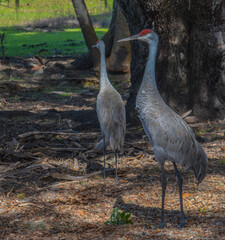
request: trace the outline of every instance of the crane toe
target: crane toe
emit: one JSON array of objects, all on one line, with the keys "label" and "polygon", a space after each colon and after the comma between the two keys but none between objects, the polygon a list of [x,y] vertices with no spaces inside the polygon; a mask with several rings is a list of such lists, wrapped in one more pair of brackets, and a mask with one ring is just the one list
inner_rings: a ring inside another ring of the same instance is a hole
[{"label": "crane toe", "polygon": [[181,222],[182,223],[178,226],[181,228],[183,228],[187,226],[187,223],[185,219],[182,219]]},{"label": "crane toe", "polygon": [[166,227],[166,223],[164,222],[160,222],[159,227],[160,229],[164,229],[162,228]]}]

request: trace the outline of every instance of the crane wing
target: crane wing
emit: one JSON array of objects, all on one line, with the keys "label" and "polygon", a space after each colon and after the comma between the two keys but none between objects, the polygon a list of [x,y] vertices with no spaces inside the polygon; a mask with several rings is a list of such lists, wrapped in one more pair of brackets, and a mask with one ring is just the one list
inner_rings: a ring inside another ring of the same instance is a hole
[{"label": "crane wing", "polygon": [[112,149],[120,149],[123,145],[126,128],[126,124],[125,109],[121,96],[114,90],[115,91],[108,91],[100,92],[97,98],[97,113],[102,132],[105,136],[106,142],[110,142],[109,143]]},{"label": "crane wing", "polygon": [[198,144],[192,131],[186,123],[174,112],[168,111],[164,112],[163,116],[158,112],[154,112],[151,108],[151,112],[146,111],[145,113],[143,110],[140,117],[145,131],[152,145],[153,145],[155,154],[159,161],[174,160],[187,169],[193,165],[193,161],[195,161],[198,150]]}]

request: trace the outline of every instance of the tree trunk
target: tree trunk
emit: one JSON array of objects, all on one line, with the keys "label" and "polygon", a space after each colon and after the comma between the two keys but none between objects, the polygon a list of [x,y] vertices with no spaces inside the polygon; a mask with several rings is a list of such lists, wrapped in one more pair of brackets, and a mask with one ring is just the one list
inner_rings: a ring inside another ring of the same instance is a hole
[{"label": "tree trunk", "polygon": [[[203,120],[219,118],[223,118],[225,114],[225,66],[224,62],[225,54],[224,48],[225,8],[225,2],[222,0],[208,0],[188,1],[162,0],[156,1],[136,0],[132,1],[126,0],[118,0],[119,3],[127,19],[131,35],[135,34],[146,28],[153,28],[159,35],[160,39],[158,53],[156,70],[158,87],[161,94],[165,101],[176,111],[182,113],[191,108],[198,119]],[[126,108],[128,121],[136,120],[136,114],[134,110],[136,97],[142,78],[148,53],[147,47],[144,43],[136,41],[132,41],[131,82],[131,88]]]},{"label": "tree trunk", "polygon": [[107,70],[111,71],[112,72],[130,72],[131,51],[131,47],[129,42],[117,43],[118,40],[124,38],[128,37],[130,34],[128,26],[126,19],[121,11],[120,7],[118,5],[115,0],[116,5],[114,10],[116,14],[115,25],[114,35],[112,48],[110,56],[107,60]]},{"label": "tree trunk", "polygon": [[[130,72],[131,50],[130,43],[126,42],[118,44],[117,41],[118,40],[129,36],[129,30],[127,22],[118,5],[116,0],[114,0],[113,6],[112,17],[109,29],[102,39],[105,43],[106,50],[105,52],[107,60],[107,69],[112,72]],[[90,57],[90,53],[84,54],[80,56],[72,63],[76,69],[81,69],[83,70],[91,68],[93,65],[92,59]]]},{"label": "tree trunk", "polygon": [[93,27],[87,8],[85,4],[84,0],[72,0],[73,6],[77,16],[83,35],[87,46],[91,54],[94,66],[94,69],[97,70],[99,69],[100,61],[100,56],[99,52],[97,48],[92,48],[92,45],[96,44],[96,43],[98,39]]},{"label": "tree trunk", "polygon": [[16,8],[19,8],[19,0],[15,0],[15,4]]}]

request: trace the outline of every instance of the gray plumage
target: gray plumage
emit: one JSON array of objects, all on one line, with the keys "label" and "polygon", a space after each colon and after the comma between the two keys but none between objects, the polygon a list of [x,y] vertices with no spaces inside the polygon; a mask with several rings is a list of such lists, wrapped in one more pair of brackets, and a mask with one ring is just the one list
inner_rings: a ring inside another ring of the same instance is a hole
[{"label": "gray plumage", "polygon": [[145,132],[154,149],[154,154],[157,160],[161,164],[162,176],[162,205],[161,222],[160,227],[165,227],[164,218],[164,199],[167,182],[166,181],[164,169],[164,164],[166,160],[170,160],[173,164],[175,169],[178,181],[180,198],[181,212],[181,226],[183,227],[185,224],[183,209],[182,194],[182,178],[176,166],[176,162],[187,170],[192,168],[199,183],[201,183],[206,174],[208,162],[207,156],[201,146],[197,141],[194,134],[186,122],[167,105],[163,100],[158,91],[155,76],[155,64],[158,42],[158,36],[154,31],[146,29],[141,32],[141,33],[125,39],[119,40],[122,41],[133,40],[137,39],[145,42],[149,44],[149,55],[141,85],[136,98],[136,107]]},{"label": "gray plumage", "polygon": [[105,152],[106,146],[110,146],[115,153],[116,169],[116,180],[117,178],[117,151],[121,150],[124,143],[125,134],[126,130],[126,120],[125,109],[123,101],[120,95],[111,84],[107,76],[107,73],[105,59],[105,44],[101,39],[95,46],[100,50],[101,56],[101,61],[100,84],[100,91],[97,97],[97,104],[96,108],[97,110],[97,114],[103,138],[95,147],[95,151],[103,150],[104,158],[104,178],[105,176]]}]

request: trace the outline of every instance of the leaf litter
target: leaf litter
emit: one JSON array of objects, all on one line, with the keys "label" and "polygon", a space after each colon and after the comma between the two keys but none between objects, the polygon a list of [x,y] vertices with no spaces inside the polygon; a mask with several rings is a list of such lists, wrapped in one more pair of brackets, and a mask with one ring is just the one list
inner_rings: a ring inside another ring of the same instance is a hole
[{"label": "leaf litter", "polygon": [[[108,170],[106,180],[102,179],[103,155],[92,150],[101,137],[95,110],[95,102],[98,89],[86,87],[86,91],[82,91],[60,97],[53,90],[50,94],[43,90],[64,82],[63,86],[73,84],[70,70],[64,72],[65,80],[51,78],[51,71],[47,77],[35,76],[30,80],[25,70],[20,68],[16,74],[23,74],[27,86],[18,84],[16,91],[7,88],[1,97],[5,102],[0,106],[2,114],[0,121],[1,128],[0,145],[0,191],[0,239],[151,239],[223,239],[225,235],[225,190],[224,135],[225,121],[213,121],[192,126],[209,158],[209,166],[208,173],[201,185],[197,186],[192,172],[182,172],[184,179],[183,193],[184,209],[188,225],[183,230],[177,227],[180,221],[178,188],[175,173],[171,164],[166,162],[166,172],[168,180],[165,205],[166,228],[158,229],[161,207],[161,176],[160,168],[154,157],[152,149],[141,127],[128,129],[123,153],[119,154],[118,170],[119,182],[115,181],[113,167],[113,155],[112,151],[107,151]],[[116,207],[122,212],[131,213],[132,224],[105,225]],[[77,79],[88,78],[94,78],[93,73],[84,73],[80,71],[75,73]],[[127,91],[122,91],[123,97],[127,96]],[[76,82],[75,87],[80,84]]]}]

